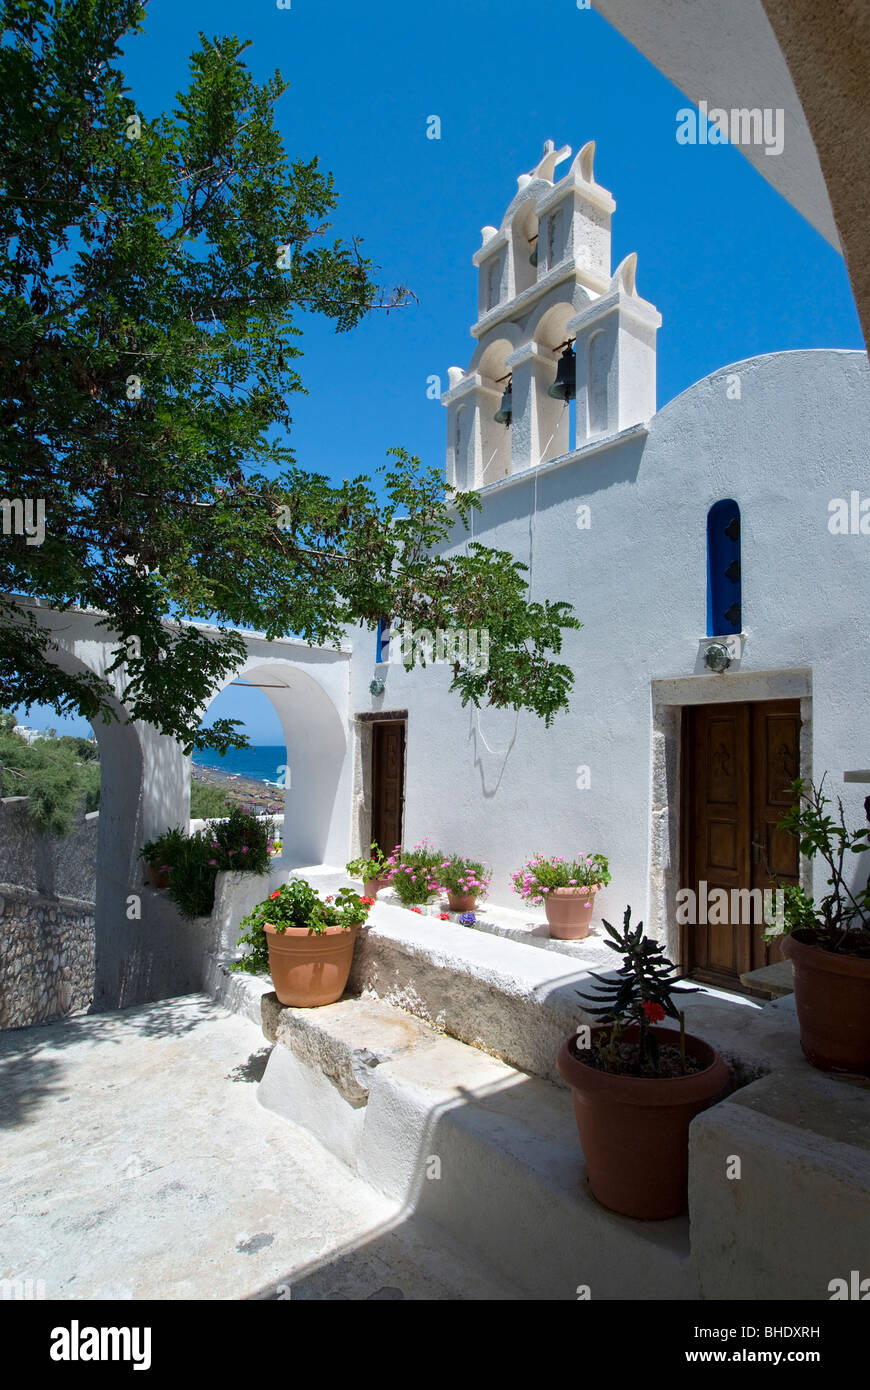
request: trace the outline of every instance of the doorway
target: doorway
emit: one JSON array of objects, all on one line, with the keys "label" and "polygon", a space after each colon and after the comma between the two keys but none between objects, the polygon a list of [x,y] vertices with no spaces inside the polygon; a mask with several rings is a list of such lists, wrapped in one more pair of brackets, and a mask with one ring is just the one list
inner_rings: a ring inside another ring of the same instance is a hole
[{"label": "doorway", "polygon": [[389,855],[397,845],[402,845],[405,766],[405,721],[397,719],[373,724],[371,753],[372,789],[371,841],[375,842],[383,854]]},{"label": "doorway", "polygon": [[[684,783],[681,803],[683,808],[681,834],[685,886],[693,889],[698,905],[716,889],[725,890],[730,904],[732,890],[771,889],[777,884],[799,884],[799,853],[796,839],[775,827],[793,801],[788,785],[800,774],[800,700],[777,700],[690,706],[683,710]],[[743,974],[783,958],[778,942],[768,946],[762,937],[766,926],[747,910],[736,923],[707,922],[699,910],[697,923],[684,925],[681,955],[688,973],[700,980],[734,989]]]}]

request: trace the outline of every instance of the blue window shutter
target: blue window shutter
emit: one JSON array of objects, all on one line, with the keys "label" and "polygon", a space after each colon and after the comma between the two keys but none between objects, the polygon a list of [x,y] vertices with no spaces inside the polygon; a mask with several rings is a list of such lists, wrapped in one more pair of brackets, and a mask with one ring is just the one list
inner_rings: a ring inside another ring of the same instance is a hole
[{"label": "blue window shutter", "polygon": [[732,499],[724,499],[714,504],[707,515],[707,636],[713,636],[739,633],[742,629],[741,522],[738,504]]}]

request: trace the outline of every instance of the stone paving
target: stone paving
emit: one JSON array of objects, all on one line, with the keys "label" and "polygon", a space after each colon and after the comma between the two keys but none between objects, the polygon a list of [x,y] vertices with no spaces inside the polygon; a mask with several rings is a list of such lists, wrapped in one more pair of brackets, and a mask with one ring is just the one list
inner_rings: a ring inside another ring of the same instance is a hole
[{"label": "stone paving", "polygon": [[261,1108],[255,1094],[270,1048],[255,1025],[197,994],[109,1014],[89,1015],[0,1034],[0,1280],[32,1280],[48,1299],[504,1299],[516,1296],[492,1272],[475,1266],[441,1231],[411,1217],[358,1179],[305,1131]]}]

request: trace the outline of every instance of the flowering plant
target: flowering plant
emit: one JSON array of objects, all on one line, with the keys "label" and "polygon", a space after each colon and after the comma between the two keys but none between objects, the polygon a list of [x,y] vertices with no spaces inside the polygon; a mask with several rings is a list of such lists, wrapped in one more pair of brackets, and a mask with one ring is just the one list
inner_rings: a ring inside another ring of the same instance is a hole
[{"label": "flowering plant", "polygon": [[256,974],[267,973],[269,968],[267,940],[265,930],[266,923],[280,933],[290,928],[307,928],[310,934],[322,935],[328,927],[336,926],[347,929],[364,923],[374,899],[359,895],[349,888],[344,888],[322,900],[314,888],[304,879],[291,879],[273,892],[245,917],[240,925],[249,930],[239,938],[238,946],[248,948],[247,954],[229,967],[233,970]]},{"label": "flowering plant", "polygon": [[523,868],[512,875],[514,890],[523,898],[533,903],[542,903],[547,894],[560,887],[601,887],[611,882],[607,858],[600,854],[580,856],[571,862],[560,855],[547,859],[540,855],[535,856]]},{"label": "flowering plant", "polygon": [[[623,955],[623,964],[613,978],[589,972],[602,987],[595,994],[585,995],[578,991],[580,998],[597,1006],[586,1008],[589,1014],[613,1025],[606,1037],[599,1038],[599,1049],[605,1069],[612,1071],[635,1070],[642,1074],[660,1075],[661,1050],[659,1042],[651,1028],[668,1016],[680,1021],[680,1054],[682,1072],[686,1069],[683,1016],[673,1002],[672,995],[698,992],[696,988],[680,986],[677,982],[684,977],[674,974],[674,964],[664,956],[662,946],[644,934],[643,923],[631,928],[629,905],[624,914],[622,931],[617,931],[604,919],[603,924],[612,940],[604,944]],[[629,1024],[640,1026],[637,1044],[623,1044],[622,1033]]]},{"label": "flowering plant", "polygon": [[381,853],[376,842],[372,842],[370,856],[361,856],[348,862],[345,867],[349,876],[356,880],[366,882],[373,880],[387,878],[391,862]]},{"label": "flowering plant", "polygon": [[445,859],[442,853],[429,847],[428,840],[423,840],[407,852],[398,845],[387,861],[387,882],[394,888],[401,903],[406,906],[427,904],[435,893],[439,892],[438,865]]},{"label": "flowering plant", "polygon": [[491,875],[491,871],[487,865],[456,855],[444,858],[435,870],[440,887],[447,892],[459,895],[473,895],[481,898],[486,897]]}]

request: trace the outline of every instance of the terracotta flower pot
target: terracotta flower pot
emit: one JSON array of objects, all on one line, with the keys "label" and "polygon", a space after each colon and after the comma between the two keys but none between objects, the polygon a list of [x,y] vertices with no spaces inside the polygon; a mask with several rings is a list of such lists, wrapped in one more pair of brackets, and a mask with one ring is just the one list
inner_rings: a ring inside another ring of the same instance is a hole
[{"label": "terracotta flower pot", "polygon": [[365,896],[374,898],[379,890],[388,886],[389,880],[385,878],[376,878],[364,882],[364,892]]},{"label": "terracotta flower pot", "polygon": [[587,937],[594,908],[595,895],[602,885],[598,884],[586,887],[564,887],[551,890],[543,899],[551,938],[563,940],[577,940]]},{"label": "terracotta flower pot", "polygon": [[782,952],[793,961],[795,1002],[800,1029],[801,1046],[807,1060],[818,1069],[870,1076],[870,960],[828,951],[811,942],[802,931],[783,937]]},{"label": "terracotta flower pot", "polygon": [[475,911],[477,902],[477,893],[456,893],[448,890],[447,894],[449,906],[451,911],[456,912]]},{"label": "terracotta flower pot", "polygon": [[166,889],[169,884],[169,873],[161,868],[156,862],[152,862],[147,865],[147,877],[150,884],[157,889]]},{"label": "terracotta flower pot", "polygon": [[344,992],[350,971],[358,927],[344,928],[330,925],[322,934],[310,933],[307,928],[290,927],[279,933],[272,924],[264,924],[268,947],[270,972],[278,999],[283,1005],[301,1007],[316,1007],[336,1002]]},{"label": "terracotta flower pot", "polygon": [[[702,1039],[686,1034],[687,1053],[709,1064],[703,1070],[686,1076],[653,1078],[614,1075],[591,1066],[577,1058],[574,1036],[563,1044],[557,1060],[558,1071],[572,1088],[576,1121],[593,1195],[605,1207],[626,1216],[647,1220],[660,1220],[678,1215],[687,1207],[688,1163],[688,1133],[690,1121],[722,1095],[730,1076],[722,1057]],[[656,1027],[650,1030],[662,1042],[679,1043],[678,1031]],[[638,1026],[627,1028],[623,1035],[628,1041],[638,1037]],[[609,1031],[609,1024],[591,1028],[592,1036]]]}]

